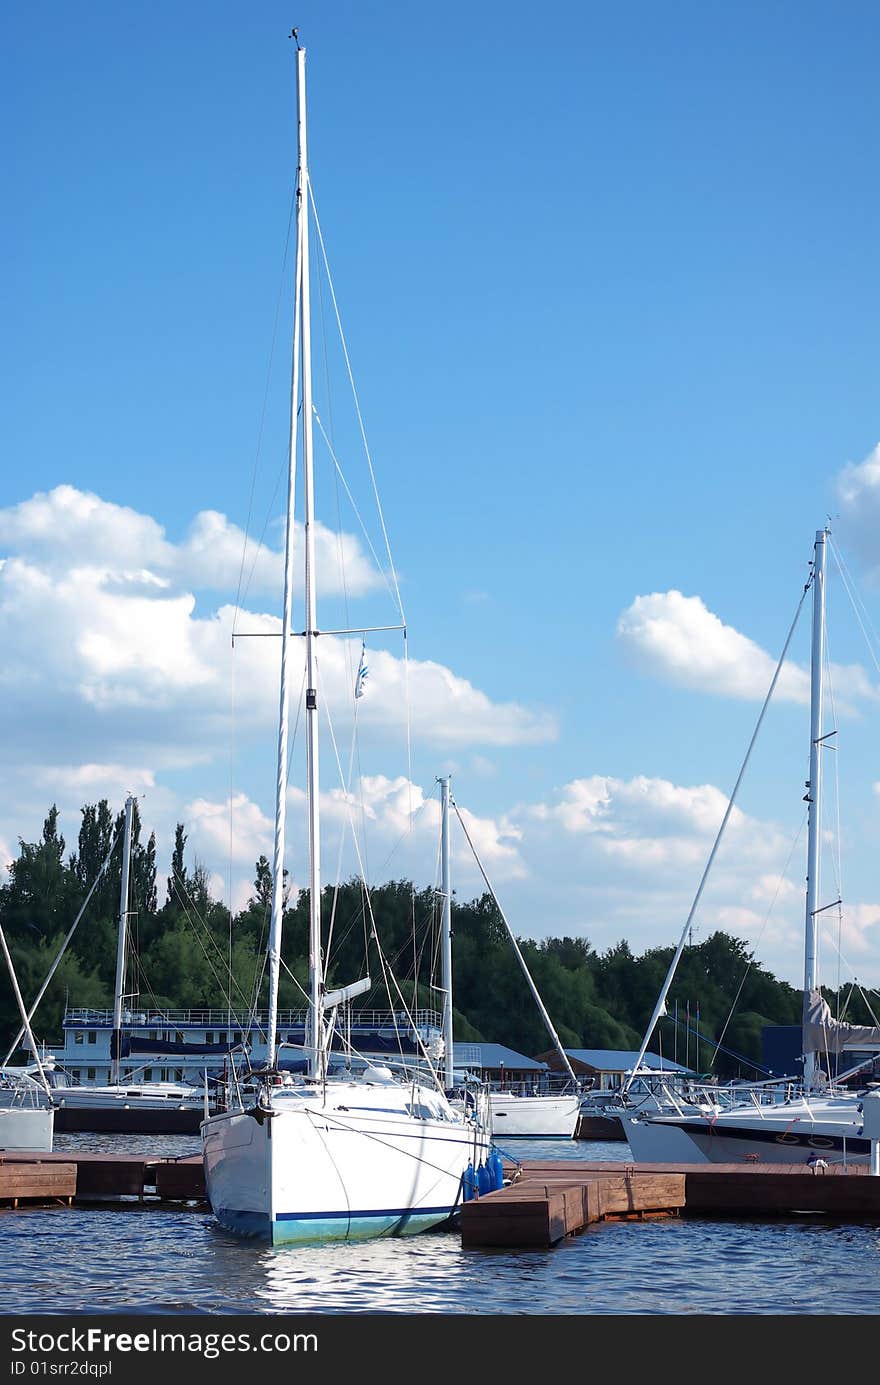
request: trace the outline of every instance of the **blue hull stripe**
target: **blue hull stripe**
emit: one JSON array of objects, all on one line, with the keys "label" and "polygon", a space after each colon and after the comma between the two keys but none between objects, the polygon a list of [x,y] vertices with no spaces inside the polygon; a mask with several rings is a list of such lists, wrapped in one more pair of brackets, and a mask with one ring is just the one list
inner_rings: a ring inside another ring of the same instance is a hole
[{"label": "blue hull stripe", "polygon": [[421,1207],[416,1208],[386,1209],[372,1211],[308,1212],[283,1212],[276,1214],[275,1221],[286,1221],[290,1220],[303,1221],[320,1219],[341,1221],[354,1220],[362,1220],[368,1218],[399,1218],[411,1216],[438,1215],[450,1215],[453,1209],[451,1206],[435,1207]]},{"label": "blue hull stripe", "polygon": [[266,1214],[218,1208],[215,1214],[219,1223],[235,1234],[280,1245],[321,1240],[352,1240],[411,1233],[437,1226],[451,1217],[456,1207],[445,1206],[440,1208],[393,1209],[371,1212],[342,1213],[338,1212],[281,1213],[273,1222]]}]

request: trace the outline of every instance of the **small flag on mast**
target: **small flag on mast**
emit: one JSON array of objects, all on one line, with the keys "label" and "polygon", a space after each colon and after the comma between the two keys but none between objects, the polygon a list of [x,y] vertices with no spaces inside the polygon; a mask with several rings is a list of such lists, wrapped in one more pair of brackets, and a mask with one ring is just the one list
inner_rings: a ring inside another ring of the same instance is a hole
[{"label": "small flag on mast", "polygon": [[365,640],[362,644],[362,650],[356,678],[354,694],[356,699],[362,698],[365,690],[364,686],[369,672],[365,657]]}]

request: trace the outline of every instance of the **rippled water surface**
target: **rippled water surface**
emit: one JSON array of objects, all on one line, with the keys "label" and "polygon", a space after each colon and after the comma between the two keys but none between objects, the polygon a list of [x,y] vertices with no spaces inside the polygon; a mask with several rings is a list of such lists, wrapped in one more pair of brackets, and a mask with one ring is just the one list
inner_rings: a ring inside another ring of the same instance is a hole
[{"label": "rippled water surface", "polygon": [[[771,1221],[687,1220],[599,1224],[549,1251],[463,1250],[457,1234],[447,1231],[373,1242],[276,1249],[238,1240],[220,1229],[204,1211],[131,1206],[125,1208],[29,1209],[0,1213],[0,1277],[8,1310],[18,1313],[116,1312],[175,1313],[266,1313],[293,1312],[499,1314],[876,1314],[880,1305],[880,1226],[840,1224],[815,1216]],[[111,1149],[181,1154],[199,1150],[198,1137],[59,1135],[55,1148]],[[626,1144],[507,1142],[506,1151],[524,1158],[628,1159]]]}]

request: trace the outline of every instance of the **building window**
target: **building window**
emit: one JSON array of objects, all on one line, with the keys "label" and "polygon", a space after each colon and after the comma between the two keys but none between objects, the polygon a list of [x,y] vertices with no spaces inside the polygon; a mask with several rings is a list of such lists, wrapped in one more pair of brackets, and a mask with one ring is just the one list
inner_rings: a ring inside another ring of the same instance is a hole
[{"label": "building window", "polygon": [[83,1044],[84,1040],[84,1036],[82,1031],[75,1031],[74,1036],[74,1043],[79,1045]]}]

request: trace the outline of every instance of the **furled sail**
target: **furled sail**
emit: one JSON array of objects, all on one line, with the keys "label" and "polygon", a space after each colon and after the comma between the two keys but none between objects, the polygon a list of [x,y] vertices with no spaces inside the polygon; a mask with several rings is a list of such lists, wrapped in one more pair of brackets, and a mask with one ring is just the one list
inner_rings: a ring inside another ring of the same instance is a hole
[{"label": "furled sail", "polygon": [[880,1046],[880,1027],[856,1025],[835,1019],[819,990],[812,990],[809,995],[809,1000],[805,1011],[804,1034],[804,1051],[820,1053],[824,1052],[838,1054],[847,1048]]}]

